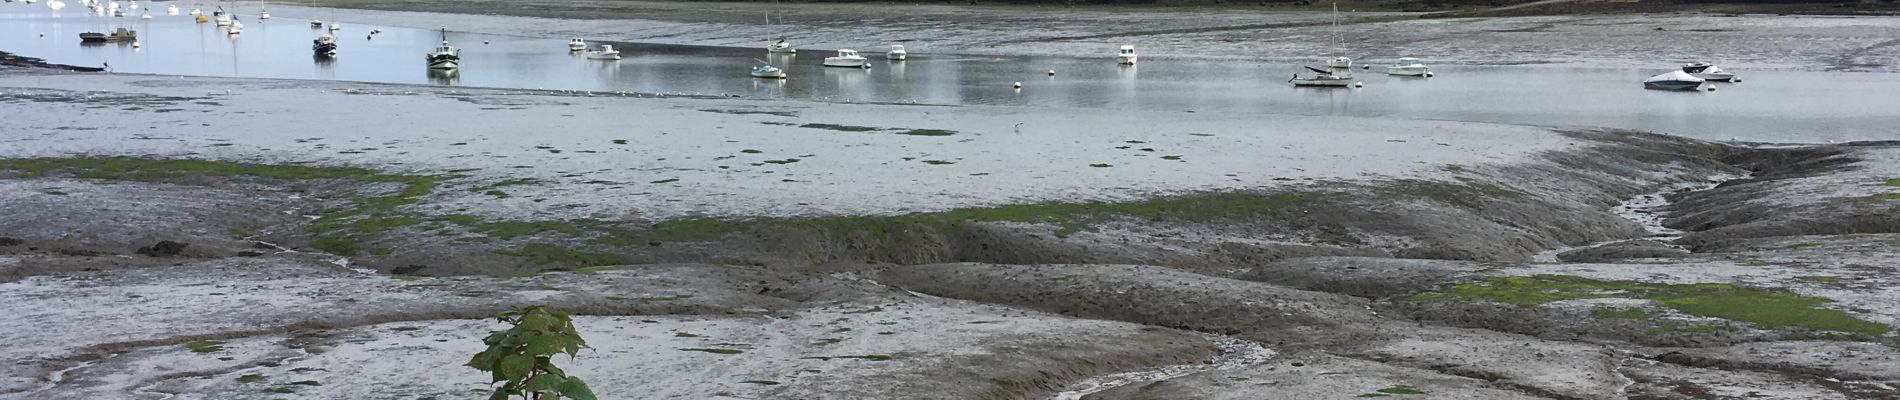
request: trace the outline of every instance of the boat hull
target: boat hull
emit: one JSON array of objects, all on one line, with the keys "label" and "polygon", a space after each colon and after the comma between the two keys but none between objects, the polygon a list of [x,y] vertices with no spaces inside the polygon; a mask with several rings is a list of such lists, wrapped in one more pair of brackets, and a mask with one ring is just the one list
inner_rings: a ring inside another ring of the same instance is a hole
[{"label": "boat hull", "polygon": [[783,71],[773,71],[771,72],[754,72],[750,75],[756,78],[769,79],[783,79],[788,78]]},{"label": "boat hull", "polygon": [[1125,54],[1118,56],[1119,60],[1119,64],[1124,65],[1134,65],[1138,63],[1138,55]]},{"label": "boat hull", "polygon": [[907,53],[893,52],[886,54],[887,59],[892,60],[907,60]]},{"label": "boat hull", "polygon": [[1705,81],[1657,81],[1653,82],[1644,82],[1644,88],[1652,90],[1677,91],[1702,91],[1710,84]]},{"label": "boat hull", "polygon": [[848,68],[868,68],[867,60],[863,58],[848,58],[828,57],[823,61],[823,66],[827,67]]},{"label": "boat hull", "polygon": [[779,47],[767,46],[768,53],[776,53],[785,54],[796,53],[797,50],[795,48],[787,47]]},{"label": "boat hull", "polygon": [[617,52],[609,53],[591,52],[586,55],[587,59],[612,61],[615,60],[621,60],[621,55]]},{"label": "boat hull", "polygon": [[1690,75],[1709,81],[1718,81],[1727,82],[1735,80],[1737,77],[1734,73],[1721,72],[1716,73],[1693,73]]},{"label": "boat hull", "polygon": [[1309,79],[1308,79],[1296,79],[1291,82],[1295,87],[1350,87],[1354,81],[1350,80]]},{"label": "boat hull", "polygon": [[1390,75],[1401,76],[1422,76],[1429,72],[1429,68],[1421,66],[1409,66],[1401,67],[1395,66],[1393,67],[1387,67],[1386,73]]},{"label": "boat hull", "polygon": [[429,60],[429,69],[436,70],[446,70],[459,68],[459,58],[455,57],[434,57]]}]

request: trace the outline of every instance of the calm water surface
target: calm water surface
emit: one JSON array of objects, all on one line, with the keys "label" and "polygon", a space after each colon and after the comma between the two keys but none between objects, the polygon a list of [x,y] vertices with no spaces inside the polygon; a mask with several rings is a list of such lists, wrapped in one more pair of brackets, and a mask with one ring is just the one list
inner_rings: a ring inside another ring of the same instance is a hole
[{"label": "calm water surface", "polygon": [[[332,61],[311,57],[310,41],[325,31],[309,28],[308,16],[276,15],[272,21],[258,21],[253,9],[234,9],[246,26],[243,35],[230,36],[211,24],[195,24],[188,15],[190,3],[143,2],[156,18],[90,16],[77,0],[69,0],[64,10],[54,11],[42,4],[0,3],[0,50],[57,63],[93,66],[109,63],[116,72],[329,80],[491,87],[708,94],[835,101],[989,105],[1391,117],[1566,126],[1594,126],[1649,130],[1707,139],[1813,142],[1900,139],[1900,74],[1791,71],[1739,71],[1745,83],[1719,84],[1716,92],[1690,93],[1642,90],[1639,81],[1674,65],[1660,61],[1655,69],[1577,68],[1541,66],[1435,66],[1436,78],[1395,78],[1372,71],[1359,71],[1364,89],[1303,89],[1285,84],[1297,66],[1238,61],[1195,61],[1145,58],[1138,67],[1118,67],[1109,48],[1101,58],[1007,57],[913,54],[908,62],[887,62],[881,57],[886,46],[869,44],[859,49],[874,61],[870,70],[824,68],[819,63],[832,52],[807,48],[795,56],[768,56],[793,78],[779,82],[748,77],[749,68],[768,55],[761,49],[621,44],[624,61],[589,60],[566,52],[566,40],[448,32],[448,41],[463,49],[463,67],[453,75],[430,73],[422,56],[442,39],[438,31],[350,24],[347,14],[317,18],[342,21],[340,57]],[[140,32],[141,49],[119,44],[80,45],[77,34],[124,26]],[[160,15],[167,4],[180,4],[181,16]],[[383,31],[370,39],[371,28]]]}]

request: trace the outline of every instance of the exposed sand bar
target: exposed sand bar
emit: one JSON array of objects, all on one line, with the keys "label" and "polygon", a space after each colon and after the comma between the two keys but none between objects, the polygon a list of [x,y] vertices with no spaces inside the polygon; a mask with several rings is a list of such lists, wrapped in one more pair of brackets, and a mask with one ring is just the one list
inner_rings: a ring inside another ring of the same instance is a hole
[{"label": "exposed sand bar", "polygon": [[659,220],[689,215],[766,216],[829,214],[885,214],[1040,201],[1132,199],[1181,192],[1260,189],[1315,182],[1448,177],[1445,165],[1510,164],[1581,143],[1547,128],[1478,123],[1244,114],[843,104],[729,99],[634,98],[605,93],[548,95],[510,91],[311,82],[173,77],[29,74],[0,76],[0,101],[18,111],[0,123],[0,157],[52,157],[78,155],[137,155],[370,166],[398,172],[471,174],[479,181],[534,177],[546,183],[510,188],[511,197],[501,199],[464,190],[439,191],[429,206],[509,219],[594,218]]}]

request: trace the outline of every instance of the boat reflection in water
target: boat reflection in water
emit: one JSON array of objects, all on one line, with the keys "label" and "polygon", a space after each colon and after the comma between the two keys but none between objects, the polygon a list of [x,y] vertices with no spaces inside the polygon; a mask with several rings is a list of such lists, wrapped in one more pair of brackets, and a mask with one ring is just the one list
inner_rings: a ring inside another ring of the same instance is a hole
[{"label": "boat reflection in water", "polygon": [[459,69],[427,69],[428,79],[434,84],[451,86],[459,84]]}]

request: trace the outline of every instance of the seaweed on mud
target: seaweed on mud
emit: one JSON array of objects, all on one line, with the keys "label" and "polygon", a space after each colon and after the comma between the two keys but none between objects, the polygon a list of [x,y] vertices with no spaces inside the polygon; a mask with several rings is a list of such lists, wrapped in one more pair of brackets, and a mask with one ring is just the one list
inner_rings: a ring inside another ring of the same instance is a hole
[{"label": "seaweed on mud", "polygon": [[1487,282],[1456,285],[1441,295],[1431,296],[1414,296],[1412,300],[1466,299],[1483,300],[1529,307],[1562,300],[1609,298],[1646,299],[1686,314],[1750,323],[1766,329],[1793,328],[1841,332],[1871,336],[1883,335],[1892,330],[1889,326],[1856,318],[1842,311],[1820,307],[1831,301],[1824,298],[1805,296],[1784,290],[1759,289],[1718,283],[1668,284],[1619,281],[1604,281],[1568,275],[1536,275],[1493,278]]},{"label": "seaweed on mud", "polygon": [[807,123],[797,126],[803,128],[832,130],[846,132],[887,132],[901,135],[916,136],[952,136],[958,132],[940,129],[917,129],[887,128],[845,125],[825,123]]},{"label": "seaweed on mud", "polygon": [[716,354],[727,355],[742,354],[743,350],[736,349],[716,348],[682,348],[678,350],[684,351],[701,352]]},{"label": "seaweed on mud", "polygon": [[517,250],[499,249],[492,251],[497,254],[527,258],[533,265],[543,265],[555,263],[564,263],[588,267],[632,264],[633,260],[629,257],[617,254],[580,251],[566,247],[542,243],[530,243]]},{"label": "seaweed on mud", "polygon": [[701,109],[697,111],[715,113],[741,115],[770,115],[784,117],[798,117],[797,113],[793,111],[777,111],[755,110],[719,109]]}]

